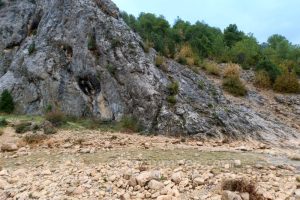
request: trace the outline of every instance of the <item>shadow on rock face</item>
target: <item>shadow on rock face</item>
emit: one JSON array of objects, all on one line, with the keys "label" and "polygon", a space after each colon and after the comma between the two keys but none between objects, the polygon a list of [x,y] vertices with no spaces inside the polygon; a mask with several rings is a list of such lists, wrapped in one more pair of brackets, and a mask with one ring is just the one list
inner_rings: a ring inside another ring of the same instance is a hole
[{"label": "shadow on rock face", "polygon": [[85,76],[78,77],[78,84],[83,93],[87,95],[88,96],[94,95],[100,92],[101,90],[101,86],[100,82],[97,77],[96,77],[93,75],[83,75]]}]

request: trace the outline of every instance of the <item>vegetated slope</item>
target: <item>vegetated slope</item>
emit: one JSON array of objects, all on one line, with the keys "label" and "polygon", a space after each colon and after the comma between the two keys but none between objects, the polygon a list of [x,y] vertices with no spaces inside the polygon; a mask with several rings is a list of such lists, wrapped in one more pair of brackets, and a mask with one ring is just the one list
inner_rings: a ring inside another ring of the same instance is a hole
[{"label": "vegetated slope", "polygon": [[221,90],[205,77],[172,60],[165,60],[163,66],[159,67],[155,66],[156,52],[152,49],[147,52],[141,38],[128,27],[120,16],[118,8],[109,0],[55,0],[51,1],[43,0],[30,1],[24,0],[18,0],[8,3],[0,10],[0,91],[7,89],[12,92],[16,106],[16,112],[28,114],[42,114],[47,106],[51,106],[62,111],[67,114],[78,116],[94,116],[104,120],[119,120],[125,116],[131,116],[137,119],[143,130],[173,135],[178,134],[216,137],[255,138],[274,141],[281,138],[290,139],[298,137],[299,133],[294,129],[269,116],[258,114],[250,108],[242,105],[230,104],[223,95]]}]

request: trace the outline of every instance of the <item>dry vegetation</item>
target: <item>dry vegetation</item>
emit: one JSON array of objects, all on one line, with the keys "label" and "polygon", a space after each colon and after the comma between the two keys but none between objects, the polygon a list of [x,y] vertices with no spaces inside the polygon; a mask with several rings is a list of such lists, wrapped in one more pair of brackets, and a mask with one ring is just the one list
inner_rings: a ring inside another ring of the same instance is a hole
[{"label": "dry vegetation", "polygon": [[243,82],[241,81],[240,76],[240,69],[239,65],[233,64],[228,64],[223,73],[224,78],[223,81],[223,86],[224,90],[235,96],[244,96],[247,94],[247,90]]},{"label": "dry vegetation", "polygon": [[212,75],[219,76],[221,75],[221,70],[217,63],[216,63],[212,61],[204,61],[203,66],[203,67],[208,73]]},{"label": "dry vegetation", "polygon": [[250,181],[243,179],[232,179],[230,180],[225,180],[222,184],[222,190],[226,190],[228,191],[244,193],[249,193],[250,197],[250,200],[267,200],[261,194],[257,194],[257,189],[256,185],[257,185],[254,181]]},{"label": "dry vegetation", "polygon": [[274,87],[273,85],[275,91],[283,93],[299,93],[300,91],[300,86],[298,78],[296,74],[288,71],[289,70],[285,70],[283,74],[277,77],[276,82],[275,80]]},{"label": "dry vegetation", "polygon": [[238,76],[239,78],[240,74],[240,66],[236,64],[230,63],[228,64],[227,65],[223,72],[223,76],[226,78],[232,76]]},{"label": "dry vegetation", "polygon": [[261,71],[256,72],[254,85],[259,88],[271,88],[271,86],[272,84],[270,79],[266,71],[263,70]]}]

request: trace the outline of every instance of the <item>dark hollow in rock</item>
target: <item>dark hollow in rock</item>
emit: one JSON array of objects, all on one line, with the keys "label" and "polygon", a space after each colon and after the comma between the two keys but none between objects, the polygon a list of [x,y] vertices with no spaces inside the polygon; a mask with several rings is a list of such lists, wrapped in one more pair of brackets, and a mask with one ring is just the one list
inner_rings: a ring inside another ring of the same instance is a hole
[{"label": "dark hollow in rock", "polygon": [[91,96],[96,94],[100,92],[101,90],[101,86],[99,81],[98,78],[92,75],[84,75],[86,76],[79,77],[78,80],[78,84],[83,93],[87,95],[87,96]]}]

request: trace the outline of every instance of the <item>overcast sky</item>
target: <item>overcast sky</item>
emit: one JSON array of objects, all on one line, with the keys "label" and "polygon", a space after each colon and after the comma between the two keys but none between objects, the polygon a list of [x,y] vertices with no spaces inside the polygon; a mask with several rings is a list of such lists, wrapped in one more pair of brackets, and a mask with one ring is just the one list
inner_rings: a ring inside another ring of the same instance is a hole
[{"label": "overcast sky", "polygon": [[177,16],[193,23],[198,20],[203,21],[212,26],[221,28],[222,30],[230,24],[234,23],[238,25],[239,29],[247,33],[253,33],[256,38],[261,42],[266,41],[269,36],[276,33],[283,35],[295,44],[300,44],[300,0],[112,0],[118,5],[120,9],[136,16],[141,12],[147,12],[164,15],[169,22],[173,24]]}]

